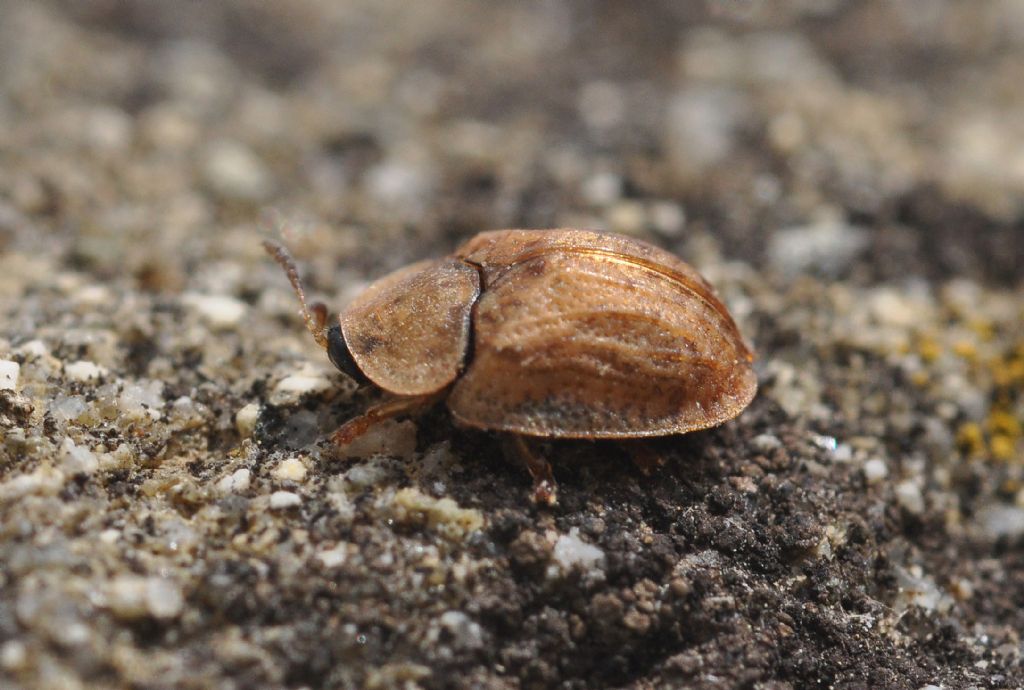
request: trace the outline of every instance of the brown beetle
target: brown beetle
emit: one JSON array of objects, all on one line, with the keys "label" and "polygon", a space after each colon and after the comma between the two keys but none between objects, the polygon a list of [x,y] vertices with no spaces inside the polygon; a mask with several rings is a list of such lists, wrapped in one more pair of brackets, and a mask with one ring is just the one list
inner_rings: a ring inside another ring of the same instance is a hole
[{"label": "brown beetle", "polygon": [[293,260],[281,246],[266,241],[267,250],[285,270],[300,300],[307,327],[337,368],[361,382],[372,384],[395,396],[343,425],[332,437],[339,445],[351,441],[379,420],[405,414],[444,398],[457,424],[508,433],[513,448],[525,462],[535,482],[534,500],[555,503],[555,488],[549,464],[531,452],[524,437],[623,439],[681,434],[718,425],[738,415],[753,399],[758,384],[751,366],[753,356],[723,304],[696,270],[664,250],[628,237],[581,230],[555,230],[506,230],[481,233],[462,245],[451,257],[412,264],[369,285],[329,328],[327,308],[318,303],[308,306]]}]

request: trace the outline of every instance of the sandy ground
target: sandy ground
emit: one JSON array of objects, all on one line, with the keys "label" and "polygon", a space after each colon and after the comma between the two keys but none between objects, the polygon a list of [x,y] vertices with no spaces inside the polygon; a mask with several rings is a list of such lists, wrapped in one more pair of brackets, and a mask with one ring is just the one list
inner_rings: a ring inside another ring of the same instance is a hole
[{"label": "sandy ground", "polygon": [[[19,688],[605,688],[1020,688],[1024,592],[1024,111],[1024,6],[1018,0],[709,2],[296,0],[291,2],[111,0],[0,1],[0,686]],[[480,229],[561,226],[611,229],[663,245],[697,266],[716,286],[758,354],[759,395],[743,415],[718,429],[657,442],[665,467],[644,477],[615,446],[588,442],[546,444],[562,493],[556,509],[533,507],[527,475],[504,461],[498,438],[453,427],[443,406],[419,418],[385,424],[341,454],[323,440],[336,426],[379,398],[336,373],[302,328],[288,284],[259,244],[284,226],[312,293],[339,309],[371,279],[416,259],[444,254]]]}]

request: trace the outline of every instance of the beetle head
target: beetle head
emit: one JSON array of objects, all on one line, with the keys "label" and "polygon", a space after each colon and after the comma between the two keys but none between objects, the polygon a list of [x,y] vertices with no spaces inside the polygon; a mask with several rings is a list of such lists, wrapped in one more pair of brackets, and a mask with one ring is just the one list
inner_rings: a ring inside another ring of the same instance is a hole
[{"label": "beetle head", "polygon": [[341,329],[339,325],[333,325],[326,331],[327,345],[327,354],[332,364],[341,371],[356,381],[360,385],[369,381],[354,361]]}]

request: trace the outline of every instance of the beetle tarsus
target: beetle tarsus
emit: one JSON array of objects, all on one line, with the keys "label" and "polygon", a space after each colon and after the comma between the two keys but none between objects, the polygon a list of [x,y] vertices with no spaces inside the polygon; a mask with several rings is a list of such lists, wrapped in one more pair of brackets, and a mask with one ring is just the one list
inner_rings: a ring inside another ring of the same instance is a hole
[{"label": "beetle tarsus", "polygon": [[541,505],[553,506],[557,504],[557,486],[554,479],[550,463],[540,455],[534,452],[524,438],[520,436],[512,435],[506,437],[507,446],[515,456],[526,468],[533,480],[533,486],[532,499],[536,504]]}]

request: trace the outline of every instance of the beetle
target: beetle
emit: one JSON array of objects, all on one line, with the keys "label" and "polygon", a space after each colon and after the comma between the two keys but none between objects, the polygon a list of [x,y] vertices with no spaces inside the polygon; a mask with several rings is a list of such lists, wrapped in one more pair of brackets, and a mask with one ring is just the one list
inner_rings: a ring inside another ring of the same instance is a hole
[{"label": "beetle", "polygon": [[533,500],[554,505],[557,495],[550,464],[531,450],[529,439],[631,439],[679,434],[716,426],[740,414],[758,390],[752,355],[733,319],[708,282],[693,268],[667,251],[633,238],[584,230],[488,230],[466,241],[449,257],[415,263],[373,282],[330,325],[326,306],[308,303],[293,259],[281,245],[268,241],[263,246],[285,271],[298,298],[307,328],[335,366],[358,382],[375,386],[392,396],[341,426],[331,438],[343,446],[381,420],[410,413],[444,400],[456,424],[502,433],[534,478]]}]

